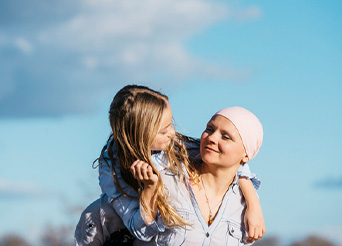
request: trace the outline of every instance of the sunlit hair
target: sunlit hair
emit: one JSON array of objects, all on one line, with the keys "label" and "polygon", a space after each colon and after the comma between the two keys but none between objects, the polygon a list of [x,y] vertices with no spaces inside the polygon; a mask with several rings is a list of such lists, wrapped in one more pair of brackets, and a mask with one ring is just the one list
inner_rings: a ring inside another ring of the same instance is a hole
[{"label": "sunlit hair", "polygon": [[[157,169],[153,164],[151,157],[151,146],[161,126],[163,114],[167,106],[168,98],[159,92],[149,89],[148,87],[135,85],[128,85],[121,89],[115,96],[110,106],[109,117],[113,137],[107,149],[109,158],[112,165],[115,163],[113,149],[114,142],[117,149],[117,159],[121,175],[125,182],[133,188],[141,198],[141,193],[144,187],[142,182],[138,182],[133,176],[130,170],[130,166],[138,159],[150,164],[154,172],[158,177],[156,196],[157,206],[164,224],[171,227],[178,226],[183,227],[188,224],[168,203],[164,190],[164,186]],[[176,133],[175,137],[171,139],[170,144],[164,152],[170,163],[169,168],[181,178],[184,176],[183,165],[190,176],[195,173],[189,165],[189,160],[184,143],[182,134]],[[114,181],[121,193],[126,196],[134,198],[124,192],[120,186],[115,172],[115,168],[112,166]],[[148,204],[142,199],[140,199],[141,206],[146,210]]]}]

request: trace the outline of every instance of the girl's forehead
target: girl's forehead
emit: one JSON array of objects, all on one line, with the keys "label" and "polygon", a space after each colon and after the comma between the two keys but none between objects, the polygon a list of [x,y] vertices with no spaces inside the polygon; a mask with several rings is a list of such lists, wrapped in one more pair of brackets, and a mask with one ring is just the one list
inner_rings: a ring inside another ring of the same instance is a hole
[{"label": "girl's forehead", "polygon": [[172,111],[170,105],[168,104],[166,108],[164,110],[162,118],[162,127],[170,124],[173,118],[172,113]]}]

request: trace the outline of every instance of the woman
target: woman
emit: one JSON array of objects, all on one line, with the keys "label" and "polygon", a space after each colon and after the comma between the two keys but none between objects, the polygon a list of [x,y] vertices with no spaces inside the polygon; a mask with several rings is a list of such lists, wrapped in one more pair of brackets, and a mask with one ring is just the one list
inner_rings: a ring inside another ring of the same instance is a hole
[{"label": "woman", "polygon": [[[110,108],[110,122],[113,133],[108,142],[108,146],[104,148],[103,154],[100,160],[100,185],[104,195],[101,199],[101,203],[106,199],[115,212],[119,215],[125,225],[134,236],[143,241],[148,241],[158,233],[163,232],[165,227],[184,227],[188,224],[165,199],[163,183],[158,172],[162,167],[160,161],[165,157],[168,167],[182,179],[184,170],[195,180],[194,172],[189,165],[188,157],[184,145],[184,136],[174,132],[171,122],[172,118],[172,112],[166,96],[143,86],[130,85],[125,87],[118,92],[114,98]],[[107,237],[98,233],[104,229],[91,222],[98,220],[94,216],[94,207],[84,210],[74,236],[79,245],[102,245],[100,244],[88,244],[94,241],[96,237],[104,237],[101,242]],[[130,170],[132,163],[134,163],[134,169],[142,175],[141,179],[137,181]],[[151,155],[151,151],[163,151],[156,155]],[[108,235],[109,230],[104,234]]]},{"label": "woman", "polygon": [[[239,167],[255,157],[258,152],[263,140],[263,130],[261,124],[254,114],[241,107],[232,107],[223,109],[215,114],[208,123],[206,128],[201,137],[200,151],[203,162],[197,169],[199,176],[199,181],[188,178],[182,180],[167,169],[161,172],[162,179],[166,188],[169,192],[169,203],[192,225],[185,228],[171,228],[159,234],[150,243],[136,242],[137,245],[243,245],[247,243],[243,217],[246,207],[245,200],[239,188],[239,180],[236,174]],[[136,174],[135,176],[138,180],[142,177]]]}]

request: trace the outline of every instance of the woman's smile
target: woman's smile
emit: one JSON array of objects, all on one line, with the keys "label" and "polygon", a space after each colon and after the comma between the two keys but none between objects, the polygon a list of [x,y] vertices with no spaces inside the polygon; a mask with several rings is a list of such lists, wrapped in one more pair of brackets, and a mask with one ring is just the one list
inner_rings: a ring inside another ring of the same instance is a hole
[{"label": "woman's smile", "polygon": [[209,152],[213,152],[220,153],[217,149],[216,151],[216,148],[207,146],[205,146],[205,150]]}]

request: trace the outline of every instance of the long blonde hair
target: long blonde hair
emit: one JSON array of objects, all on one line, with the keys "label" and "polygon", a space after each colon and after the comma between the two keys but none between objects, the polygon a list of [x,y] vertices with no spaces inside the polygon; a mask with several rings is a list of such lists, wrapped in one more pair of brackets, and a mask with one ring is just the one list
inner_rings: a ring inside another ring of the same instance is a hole
[{"label": "long blonde hair", "polygon": [[[115,96],[110,106],[109,117],[110,123],[113,133],[113,139],[110,143],[107,150],[112,166],[115,162],[114,159],[113,146],[115,143],[117,150],[117,158],[121,175],[125,182],[141,195],[143,188],[143,184],[135,179],[130,171],[130,167],[134,161],[138,159],[150,164],[158,178],[156,193],[157,208],[165,225],[170,227],[179,226],[183,227],[188,224],[169,204],[166,197],[163,183],[158,172],[151,159],[151,146],[159,130],[161,124],[163,113],[167,106],[168,97],[145,86],[129,85],[121,89]],[[170,163],[169,168],[182,179],[183,176],[183,165],[190,176],[195,172],[190,166],[189,161],[182,134],[177,133],[171,141],[167,149],[164,151]],[[112,168],[114,181],[122,194],[129,197],[133,197],[126,194],[120,186],[113,166]],[[140,202],[143,207],[146,208],[146,203],[141,197]]]}]

